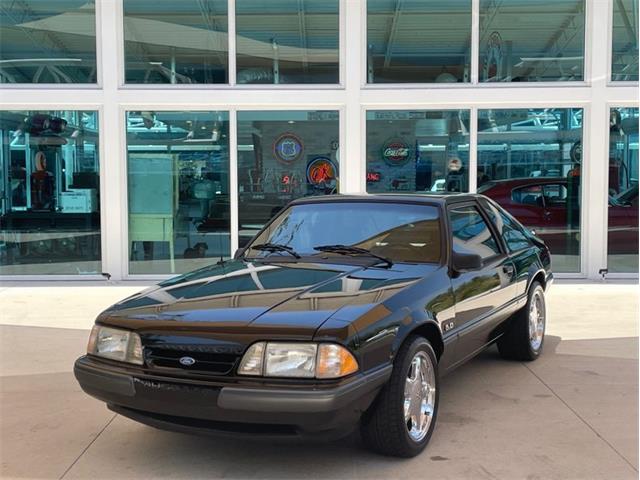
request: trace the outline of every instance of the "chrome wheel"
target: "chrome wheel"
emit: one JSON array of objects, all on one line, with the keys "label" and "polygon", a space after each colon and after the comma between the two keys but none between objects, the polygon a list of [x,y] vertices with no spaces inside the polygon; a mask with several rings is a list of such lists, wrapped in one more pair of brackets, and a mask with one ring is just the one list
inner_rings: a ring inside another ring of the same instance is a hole
[{"label": "chrome wheel", "polygon": [[404,396],[404,418],[407,430],[411,439],[416,442],[422,441],[427,434],[433,418],[435,405],[436,391],[435,370],[428,355],[424,351],[419,351],[412,359],[405,383]]},{"label": "chrome wheel", "polygon": [[545,327],[545,318],[546,310],[543,290],[539,286],[533,293],[530,303],[529,312],[529,340],[532,349],[537,352],[541,347],[543,339]]}]

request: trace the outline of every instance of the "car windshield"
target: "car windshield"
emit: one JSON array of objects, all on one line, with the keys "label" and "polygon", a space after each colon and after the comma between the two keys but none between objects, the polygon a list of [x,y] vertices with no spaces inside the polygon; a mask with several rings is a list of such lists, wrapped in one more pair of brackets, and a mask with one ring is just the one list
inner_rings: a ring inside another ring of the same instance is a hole
[{"label": "car windshield", "polygon": [[[281,214],[254,240],[244,255],[253,258],[277,255],[294,259],[290,252],[303,256],[323,256],[366,257],[367,252],[357,252],[356,249],[365,249],[370,253],[396,262],[417,263],[439,263],[441,256],[441,236],[438,209],[434,206],[426,205],[374,202],[330,202],[294,205]],[[328,247],[321,250],[314,247]]]}]

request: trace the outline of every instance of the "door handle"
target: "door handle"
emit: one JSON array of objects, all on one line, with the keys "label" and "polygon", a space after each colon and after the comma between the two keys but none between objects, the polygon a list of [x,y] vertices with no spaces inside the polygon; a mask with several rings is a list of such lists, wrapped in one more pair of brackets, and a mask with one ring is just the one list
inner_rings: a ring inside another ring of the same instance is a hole
[{"label": "door handle", "polygon": [[515,267],[514,269],[513,265],[507,264],[508,265],[503,265],[503,272],[511,277],[513,276],[515,272]]}]

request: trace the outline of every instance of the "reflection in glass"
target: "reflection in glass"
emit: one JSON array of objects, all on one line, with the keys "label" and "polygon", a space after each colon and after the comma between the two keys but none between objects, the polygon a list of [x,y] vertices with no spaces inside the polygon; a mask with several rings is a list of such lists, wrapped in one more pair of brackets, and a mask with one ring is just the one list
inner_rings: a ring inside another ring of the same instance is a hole
[{"label": "reflection in glass", "polygon": [[239,199],[239,236],[240,246],[244,246],[264,225],[273,216],[292,200],[300,197],[336,193],[338,189],[339,161],[338,141],[339,135],[339,116],[337,111],[238,111],[238,177]]},{"label": "reflection in glass", "polygon": [[555,272],[580,272],[580,204],[582,145],[582,109],[518,109],[514,110],[480,110],[478,121],[478,192],[494,199],[526,226],[533,229],[548,245],[552,253]]},{"label": "reflection in glass", "polygon": [[638,255],[639,233],[638,212],[639,208],[638,197],[639,168],[638,135],[639,108],[617,108],[610,111],[609,169],[608,186],[609,191],[608,218],[608,250],[607,267],[609,272],[638,273],[639,266]]},{"label": "reflection in glass", "polygon": [[533,2],[518,0],[480,0],[480,14],[479,77],[481,82],[532,82],[555,81],[583,81],[585,22],[584,18],[585,0],[540,0]]},{"label": "reflection in glass", "polygon": [[0,135],[2,139],[2,150],[0,154],[0,275],[97,274],[101,272],[100,207],[98,113],[94,111],[0,111]]},{"label": "reflection in glass", "polygon": [[227,83],[228,48],[227,27],[227,2],[216,0],[183,0],[171,2],[162,2],[147,0],[124,0],[125,70],[126,83],[179,84],[188,84]]},{"label": "reflection in glass", "polygon": [[637,0],[613,0],[612,52],[612,81],[639,81],[639,69],[638,65],[639,59],[638,32],[638,12],[640,7]]},{"label": "reflection in glass", "polygon": [[471,37],[471,0],[449,0],[445,2],[427,2],[419,0],[367,0],[367,9],[368,83],[445,83],[468,82],[470,77]]},{"label": "reflection in glass", "polygon": [[189,271],[230,255],[229,158],[228,113],[215,111],[197,112],[177,111],[169,112],[140,111],[127,113],[128,195],[130,261],[129,272],[133,274],[163,274]]},{"label": "reflection in glass", "polygon": [[96,83],[96,63],[95,2],[90,0],[45,1],[40,0],[23,0],[19,1],[2,1],[0,7],[0,83]]},{"label": "reflection in glass", "polygon": [[469,110],[421,111],[381,111],[367,111],[367,168],[366,175],[368,193],[395,192],[443,192],[447,191],[462,192],[468,191],[469,133]]},{"label": "reflection in glass", "polygon": [[339,0],[282,0],[274,1],[236,0],[237,61],[237,84],[339,83]]},{"label": "reflection in glass", "polygon": [[[247,251],[245,256],[253,258],[280,254],[252,247],[267,243],[284,245],[291,248],[301,256],[320,255],[324,257],[331,256],[352,260],[353,254],[345,256],[338,252],[326,251],[318,247],[332,245],[338,245],[364,248],[375,254],[399,262],[438,263],[441,256],[441,236],[438,210],[435,206],[425,205],[372,203],[358,202],[347,203],[335,202],[295,205],[280,216],[263,232],[258,236]],[[367,259],[365,254],[362,258]]]},{"label": "reflection in glass", "polygon": [[471,206],[462,206],[448,210],[453,246],[453,250],[458,253],[467,254],[475,254],[480,256],[484,260],[500,254],[500,250],[497,242],[488,225],[480,213],[477,207]]}]

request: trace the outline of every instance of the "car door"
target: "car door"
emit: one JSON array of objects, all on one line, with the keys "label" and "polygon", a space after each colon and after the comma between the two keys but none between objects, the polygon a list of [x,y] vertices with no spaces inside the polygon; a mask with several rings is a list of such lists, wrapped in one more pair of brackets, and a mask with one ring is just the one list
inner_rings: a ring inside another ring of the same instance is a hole
[{"label": "car door", "polygon": [[515,268],[515,295],[514,300],[519,299],[520,301],[512,306],[511,311],[515,311],[518,307],[522,306],[522,302],[526,300],[526,292],[530,273],[529,272],[530,266],[538,261],[537,248],[528,238],[523,229],[503,208],[487,199],[480,199],[480,203],[484,210],[487,214],[498,236],[502,241],[502,245],[506,250]]},{"label": "car door", "polygon": [[481,207],[475,202],[450,205],[447,212],[452,241],[451,246],[452,250],[462,253],[476,253],[482,258],[482,266],[478,270],[458,272],[452,271],[451,280],[455,303],[455,327],[459,336],[456,349],[456,363],[464,361],[492,340],[495,327],[509,315],[505,308],[512,298],[516,297],[515,270],[514,265],[502,246]]},{"label": "car door", "polygon": [[637,197],[635,207],[631,201],[624,203],[610,199],[608,209],[608,251],[609,255],[622,255],[637,254],[639,237],[638,234],[638,216]]},{"label": "car door", "polygon": [[566,183],[558,183],[543,184],[544,199],[543,230],[541,237],[556,254],[579,254],[580,213],[577,192],[570,198]]}]

